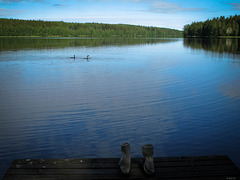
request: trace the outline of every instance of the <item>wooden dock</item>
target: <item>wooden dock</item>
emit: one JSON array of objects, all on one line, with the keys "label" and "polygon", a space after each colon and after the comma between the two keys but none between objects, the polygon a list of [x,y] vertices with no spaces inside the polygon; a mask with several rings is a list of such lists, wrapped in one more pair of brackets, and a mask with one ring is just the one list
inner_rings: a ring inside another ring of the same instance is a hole
[{"label": "wooden dock", "polygon": [[143,160],[140,158],[132,158],[131,169],[129,176],[124,176],[120,171],[118,166],[119,158],[109,158],[87,159],[15,159],[12,164],[4,176],[2,180],[33,180],[37,179],[48,180],[53,180],[57,179],[62,180],[70,180],[74,179],[78,180],[99,179],[159,179],[163,180],[165,179],[170,180],[174,179],[179,180],[240,180],[240,171],[234,163],[226,156],[203,156],[199,157],[154,157],[155,170],[156,172],[154,176],[148,177],[143,173],[142,168]]}]

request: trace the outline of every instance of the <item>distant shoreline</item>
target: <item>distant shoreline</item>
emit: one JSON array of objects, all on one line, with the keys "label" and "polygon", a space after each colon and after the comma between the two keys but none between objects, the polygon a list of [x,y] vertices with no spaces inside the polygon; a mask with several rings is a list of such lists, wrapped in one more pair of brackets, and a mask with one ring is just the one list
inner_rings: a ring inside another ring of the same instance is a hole
[{"label": "distant shoreline", "polygon": [[156,27],[150,27],[137,25],[117,24],[88,23],[70,23],[59,21],[24,20],[14,19],[8,19],[0,18],[0,36],[18,36],[24,37],[28,36],[41,37],[98,37],[122,37],[131,38],[135,37],[140,38],[140,37],[145,38],[165,38],[163,37],[172,38],[178,38],[183,37],[183,31],[173,29]]},{"label": "distant shoreline", "polygon": [[180,37],[87,37],[89,36],[80,37],[58,36],[25,36],[0,36],[0,38],[39,38],[52,39],[50,38],[57,39],[90,39],[154,39],[175,38],[173,39],[182,38],[188,38],[205,39],[240,39],[240,36],[213,36],[215,37],[209,36],[198,36]]}]

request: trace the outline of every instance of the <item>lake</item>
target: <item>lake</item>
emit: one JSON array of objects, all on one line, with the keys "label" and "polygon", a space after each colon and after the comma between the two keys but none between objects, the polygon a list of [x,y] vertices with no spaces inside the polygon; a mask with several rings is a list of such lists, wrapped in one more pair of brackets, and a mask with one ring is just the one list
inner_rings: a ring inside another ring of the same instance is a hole
[{"label": "lake", "polygon": [[[183,156],[228,155],[240,168],[240,132],[240,39],[110,39],[20,38],[0,38],[0,169],[1,177],[10,165],[13,159],[22,158],[86,158],[121,157],[120,144],[128,141],[131,145],[131,157],[142,157],[141,145],[152,143],[155,148],[155,156]],[[82,59],[89,55],[90,60]],[[75,59],[71,57],[75,55]]]}]

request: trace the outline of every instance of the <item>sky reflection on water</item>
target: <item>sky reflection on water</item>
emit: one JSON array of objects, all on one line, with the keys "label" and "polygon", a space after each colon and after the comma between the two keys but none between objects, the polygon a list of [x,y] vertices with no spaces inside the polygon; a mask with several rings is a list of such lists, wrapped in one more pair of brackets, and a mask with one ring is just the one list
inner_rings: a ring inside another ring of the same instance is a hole
[{"label": "sky reflection on water", "polygon": [[[89,46],[89,41],[84,44],[81,40],[59,41],[58,47],[53,46],[58,41],[46,46],[42,47],[41,43],[30,49],[25,49],[27,42],[24,46],[18,45],[19,51],[5,50],[0,51],[0,115],[1,119],[0,132],[0,156],[2,160],[1,169],[1,175],[15,158],[69,158],[92,157],[120,157],[120,143],[127,141],[131,143],[132,157],[141,157],[141,144],[152,143],[155,147],[155,156],[220,155],[228,155],[240,166],[240,159],[238,154],[240,147],[238,143],[240,136],[238,132],[240,125],[239,119],[240,111],[240,94],[238,93],[240,76],[239,63],[231,63],[231,56],[214,56],[208,51],[200,49],[196,51],[186,47],[186,42],[181,39],[160,40],[148,42],[127,42],[124,46],[124,41],[118,42],[107,41],[107,45],[101,42],[93,42],[99,46]],[[89,54],[91,58],[88,62],[82,58]],[[77,59],[68,58],[75,54]],[[69,46],[69,44],[76,44],[76,46]]]}]

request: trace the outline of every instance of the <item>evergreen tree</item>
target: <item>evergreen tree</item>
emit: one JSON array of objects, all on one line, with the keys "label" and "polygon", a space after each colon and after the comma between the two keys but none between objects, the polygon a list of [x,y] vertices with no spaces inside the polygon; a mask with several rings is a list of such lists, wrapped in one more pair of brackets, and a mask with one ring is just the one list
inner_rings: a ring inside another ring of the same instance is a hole
[{"label": "evergreen tree", "polygon": [[224,36],[239,36],[240,34],[240,15],[234,15],[236,16],[231,16],[227,18],[223,17],[225,16],[216,17],[218,18],[209,19],[204,22],[194,22],[190,24],[185,25],[183,35],[184,33],[184,37],[205,37]]},{"label": "evergreen tree", "polygon": [[115,36],[124,37],[182,37],[182,31],[164,28],[150,27],[139,26],[120,24],[114,25],[110,24],[92,23],[73,23],[55,22],[43,21],[39,20],[37,21],[29,20],[7,19],[0,19],[0,36],[39,36],[46,37],[50,36],[71,37],[81,37],[85,36],[92,37],[117,37]]}]

